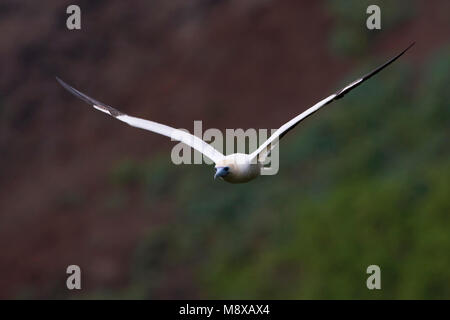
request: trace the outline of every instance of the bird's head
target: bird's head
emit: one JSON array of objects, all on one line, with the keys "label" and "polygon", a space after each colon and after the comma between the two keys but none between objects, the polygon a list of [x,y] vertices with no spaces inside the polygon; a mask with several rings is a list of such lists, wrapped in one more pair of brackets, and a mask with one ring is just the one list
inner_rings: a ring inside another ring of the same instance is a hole
[{"label": "bird's head", "polygon": [[216,174],[215,172],[214,179],[216,179],[218,177],[224,177],[230,173],[230,167],[228,166],[216,166],[215,168],[216,170]]}]

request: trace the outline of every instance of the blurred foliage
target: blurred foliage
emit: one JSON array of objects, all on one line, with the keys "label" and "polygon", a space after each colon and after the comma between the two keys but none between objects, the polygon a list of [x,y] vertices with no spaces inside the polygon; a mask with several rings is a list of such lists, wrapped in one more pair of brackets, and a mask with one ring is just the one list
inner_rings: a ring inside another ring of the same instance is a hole
[{"label": "blurred foliage", "polygon": [[[282,142],[280,150],[281,161],[279,175],[270,177],[261,177],[249,184],[233,185],[213,180],[213,168],[204,166],[175,166],[163,158],[143,163],[124,161],[112,170],[111,178],[122,188],[135,183],[142,192],[143,201],[151,201],[162,196],[173,200],[176,209],[174,222],[151,230],[136,252],[129,287],[111,297],[130,298],[159,298],[162,292],[170,292],[170,297],[231,298],[288,298],[325,298],[330,299],[363,298],[450,298],[450,155],[448,144],[450,129],[449,91],[450,47],[435,55],[430,64],[419,70],[402,61],[307,121]],[[369,291],[366,287],[366,268],[372,264],[380,265],[382,274],[382,290]]]},{"label": "blurred foliage", "polygon": [[86,196],[82,191],[78,190],[64,190],[59,193],[58,194],[55,200],[55,202],[60,208],[65,209],[77,208],[85,202]]},{"label": "blurred foliage", "polygon": [[124,159],[119,161],[112,169],[110,173],[110,179],[112,184],[122,188],[136,187],[140,188],[147,201],[150,202],[163,196],[168,190],[178,175],[171,167],[167,166],[168,158],[160,156],[153,159],[151,163],[145,162],[141,162],[130,159]]},{"label": "blurred foliage", "polygon": [[[381,31],[389,31],[403,23],[416,14],[416,0],[410,0],[393,1],[385,0],[360,0],[356,1],[340,0],[329,0],[327,3],[327,9],[333,17],[334,25],[332,33],[330,37],[330,51],[338,55],[347,56],[354,56],[365,52],[370,42],[374,40]],[[370,14],[365,13],[369,5],[376,5],[380,7],[381,13],[381,30],[369,30],[366,26],[366,22]]]}]

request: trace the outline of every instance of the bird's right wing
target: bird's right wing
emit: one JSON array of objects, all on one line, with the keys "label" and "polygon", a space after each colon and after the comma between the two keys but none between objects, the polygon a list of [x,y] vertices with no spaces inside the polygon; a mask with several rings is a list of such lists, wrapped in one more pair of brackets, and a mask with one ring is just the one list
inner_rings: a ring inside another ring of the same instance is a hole
[{"label": "bird's right wing", "polygon": [[277,144],[279,140],[287,133],[298,125],[302,121],[317,111],[324,106],[336,100],[341,98],[346,94],[385,68],[396,60],[415,44],[413,43],[397,55],[372,71],[356,80],[324,99],[320,101],[308,109],[295,117],[283,125],[278,129],[255,151],[248,157],[253,160],[256,159],[263,162],[265,158]]},{"label": "bird's right wing", "polygon": [[223,154],[201,139],[185,131],[155,122],[127,115],[86,95],[75,89],[57,77],[55,78],[63,87],[76,96],[91,105],[96,109],[105,113],[132,126],[157,133],[169,137],[173,140],[182,142],[205,155],[207,157],[216,163],[224,157]]}]

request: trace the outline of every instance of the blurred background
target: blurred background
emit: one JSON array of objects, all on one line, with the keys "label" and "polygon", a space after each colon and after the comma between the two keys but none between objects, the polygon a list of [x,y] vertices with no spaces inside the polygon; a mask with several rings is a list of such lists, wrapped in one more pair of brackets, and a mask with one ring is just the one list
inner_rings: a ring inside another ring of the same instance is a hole
[{"label": "blurred background", "polygon": [[[0,7],[0,251],[0,298],[129,298],[304,299],[450,298],[450,90],[449,1],[365,1],[183,0],[163,1],[24,1],[2,0]],[[414,40],[417,44],[397,62],[354,91],[307,120],[284,138],[280,148],[280,172],[275,176],[264,176],[246,185],[233,185],[213,180],[214,168],[206,165],[174,165],[169,158],[173,142],[164,137],[130,127],[90,108],[57,85],[55,74],[82,91],[127,113],[193,131],[193,120],[203,120],[203,128],[276,128],[318,101],[401,51]],[[82,291],[66,290],[66,267],[72,263],[82,267]],[[381,30],[366,29],[366,7],[372,3],[381,6]],[[382,290],[366,289],[366,268],[373,264],[381,266]],[[72,3],[81,6],[81,31],[68,31],[66,8]]]}]

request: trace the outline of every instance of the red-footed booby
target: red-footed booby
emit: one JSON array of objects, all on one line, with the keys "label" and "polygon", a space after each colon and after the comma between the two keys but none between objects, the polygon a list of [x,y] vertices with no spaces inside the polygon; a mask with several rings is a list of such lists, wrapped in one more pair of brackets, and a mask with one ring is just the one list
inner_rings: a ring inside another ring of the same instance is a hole
[{"label": "red-footed booby", "polygon": [[216,171],[214,177],[215,178],[219,177],[228,182],[233,183],[243,183],[254,179],[260,175],[263,163],[267,156],[285,134],[294,128],[302,121],[323,107],[340,98],[391,64],[401,56],[415,44],[413,43],[387,62],[361,77],[324,99],[320,101],[305,111],[301,113],[283,125],[277,130],[251,154],[236,153],[226,156],[201,139],[182,130],[176,129],[169,126],[152,121],[130,116],[119,111],[86,95],[75,89],[57,77],[57,81],[68,91],[91,105],[96,109],[105,113],[132,126],[164,135],[173,139],[173,140],[180,141],[200,152],[214,162]]}]

